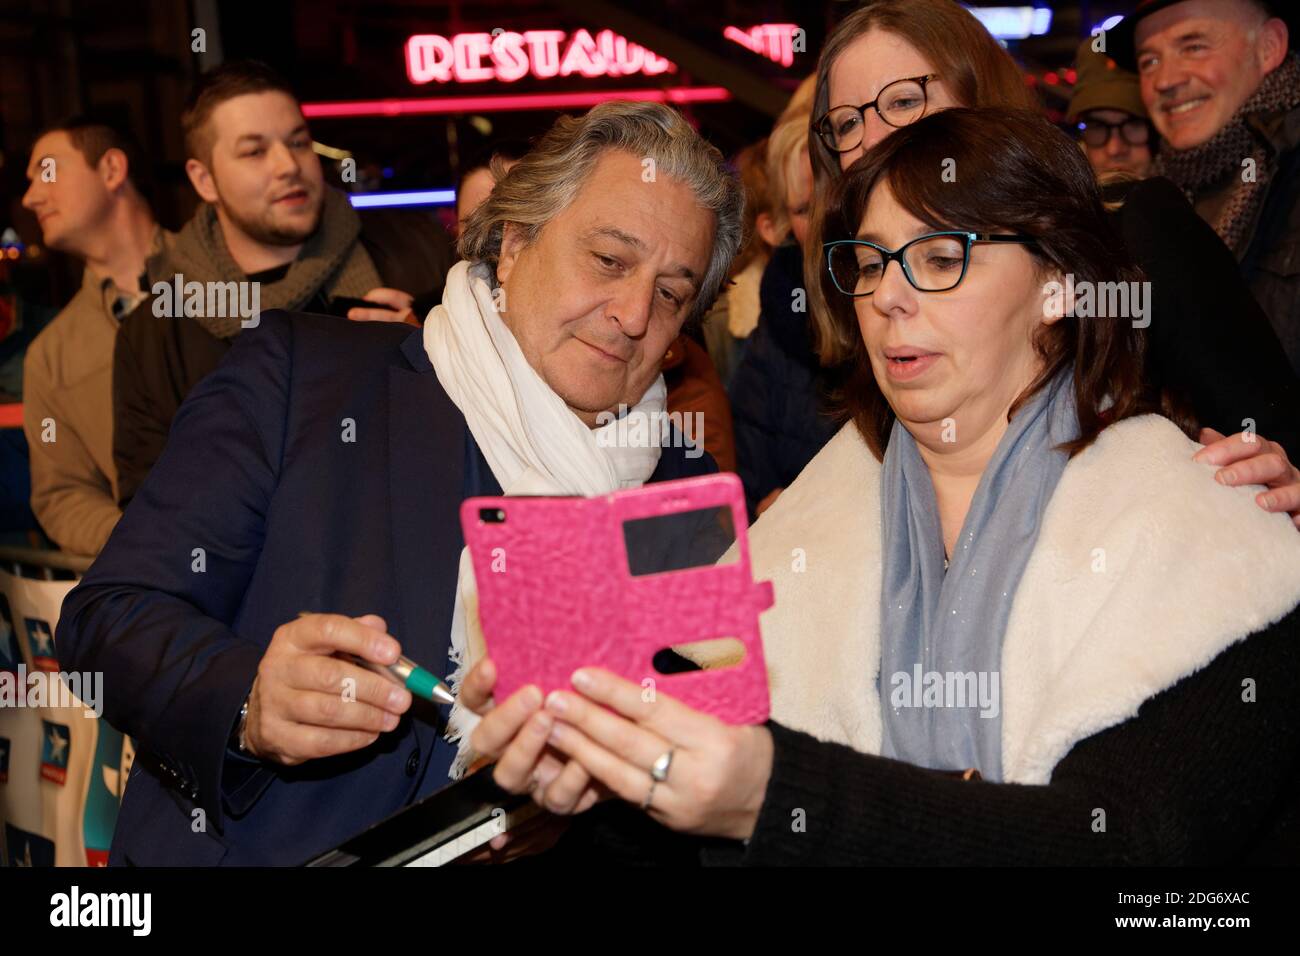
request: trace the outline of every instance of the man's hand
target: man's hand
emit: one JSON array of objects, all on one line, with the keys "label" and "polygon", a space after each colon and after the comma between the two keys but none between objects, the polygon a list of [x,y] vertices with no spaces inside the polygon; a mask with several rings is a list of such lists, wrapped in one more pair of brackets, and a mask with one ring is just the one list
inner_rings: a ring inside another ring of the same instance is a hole
[{"label": "man's hand", "polygon": [[372,309],[355,307],[348,310],[347,319],[355,321],[402,322],[415,325],[419,324],[412,310],[414,300],[413,296],[400,290],[383,287],[378,287],[366,293],[363,298],[368,301],[374,302],[385,307]]},{"label": "man's hand", "polygon": [[391,664],[400,654],[400,644],[386,633],[386,622],[375,614],[354,618],[329,614],[307,614],[277,628],[261,661],[250,694],[245,737],[246,748],[254,757],[291,766],[313,759],[359,750],[373,743],[381,732],[394,730],[412,701],[410,692],[376,673],[337,655],[350,654],[380,664]]},{"label": "man's hand", "polygon": [[1238,433],[1227,438],[1213,429],[1203,428],[1199,437],[1204,447],[1193,456],[1195,460],[1219,466],[1214,478],[1225,485],[1260,484],[1266,488],[1255,496],[1256,503],[1266,511],[1288,513],[1296,526],[1300,530],[1300,469],[1291,464],[1284,447],[1257,434]]}]

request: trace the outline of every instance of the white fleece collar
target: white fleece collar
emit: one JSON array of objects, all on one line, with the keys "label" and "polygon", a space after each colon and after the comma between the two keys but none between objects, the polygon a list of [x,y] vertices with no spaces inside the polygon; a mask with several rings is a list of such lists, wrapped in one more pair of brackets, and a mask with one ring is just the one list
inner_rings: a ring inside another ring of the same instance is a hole
[{"label": "white fleece collar", "polygon": [[[1004,643],[1001,680],[1004,780],[1042,785],[1076,742],[1134,716],[1143,702],[1204,666],[1231,644],[1279,620],[1300,602],[1300,538],[1287,516],[1263,512],[1253,500],[1258,488],[1230,488],[1213,481],[1213,467],[1190,460],[1198,447],[1166,419],[1151,415],[1120,421],[1069,463],[1045,515],[1040,535],[1014,598]],[[777,602],[761,619],[775,721],[867,753],[880,753],[881,705],[876,685],[880,662],[880,467],[852,424],[839,432],[749,531],[755,579],[772,579]],[[680,650],[709,667],[722,663],[689,646]]]}]

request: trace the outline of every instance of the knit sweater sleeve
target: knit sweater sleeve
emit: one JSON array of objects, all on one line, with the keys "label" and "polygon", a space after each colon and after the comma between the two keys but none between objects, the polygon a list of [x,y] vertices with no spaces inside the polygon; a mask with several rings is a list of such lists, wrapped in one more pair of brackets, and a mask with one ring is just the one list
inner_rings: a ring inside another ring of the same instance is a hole
[{"label": "knit sweater sleeve", "polygon": [[774,766],[756,828],[745,850],[704,852],[705,863],[874,865],[925,864],[1213,864],[1236,860],[1290,793],[1300,767],[1300,609],[1278,623],[1226,649],[1207,666],[1146,701],[1132,718],[1078,742],[1057,765],[1047,785],[963,781],[944,774],[826,742],[772,723]]}]

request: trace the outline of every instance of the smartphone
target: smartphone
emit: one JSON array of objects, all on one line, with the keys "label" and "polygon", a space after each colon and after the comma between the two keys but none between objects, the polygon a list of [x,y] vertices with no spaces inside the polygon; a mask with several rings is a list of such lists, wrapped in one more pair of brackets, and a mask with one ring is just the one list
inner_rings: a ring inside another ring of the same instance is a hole
[{"label": "smartphone", "polygon": [[[647,689],[656,686],[686,704],[732,724],[762,723],[769,716],[770,700],[758,617],[774,603],[771,581],[754,582],[749,558],[743,488],[735,474],[715,474],[652,484],[596,497],[478,497],[463,501],[459,516],[474,570],[483,638],[497,668],[496,699],[503,700],[524,684],[535,682],[544,693],[567,686],[576,667],[599,665]],[[721,665],[702,670],[663,665],[664,651],[679,645],[711,645]]]},{"label": "smartphone", "polygon": [[498,788],[492,780],[492,767],[485,767],[457,782],[449,784],[414,805],[404,808],[349,839],[339,846],[315,857],[302,865],[312,867],[428,867],[445,865],[487,843],[496,835],[516,827],[541,811],[526,794],[512,795]]}]

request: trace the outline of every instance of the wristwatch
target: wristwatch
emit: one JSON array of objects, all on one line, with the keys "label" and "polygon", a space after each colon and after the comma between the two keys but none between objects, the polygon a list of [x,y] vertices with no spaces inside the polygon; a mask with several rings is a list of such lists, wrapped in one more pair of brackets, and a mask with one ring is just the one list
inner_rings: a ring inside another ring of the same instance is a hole
[{"label": "wristwatch", "polygon": [[236,726],[231,736],[230,745],[241,754],[249,755],[246,745],[246,725],[250,698],[246,697],[241,707]]}]

